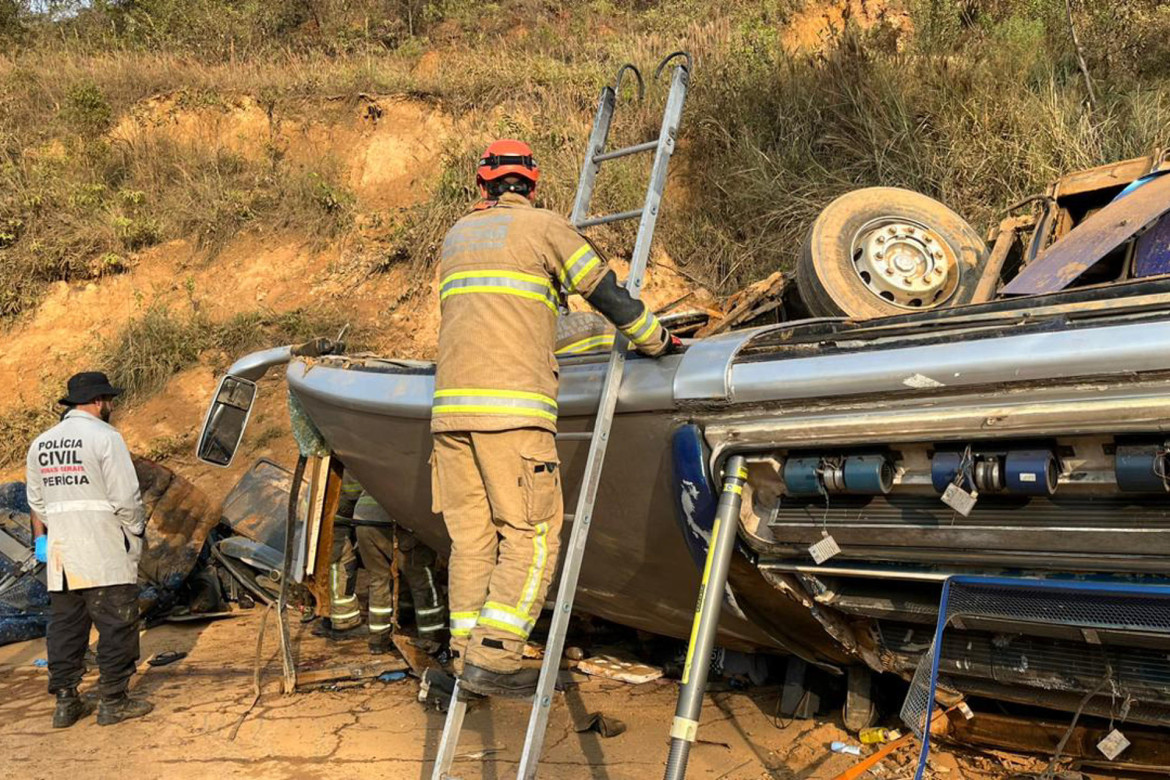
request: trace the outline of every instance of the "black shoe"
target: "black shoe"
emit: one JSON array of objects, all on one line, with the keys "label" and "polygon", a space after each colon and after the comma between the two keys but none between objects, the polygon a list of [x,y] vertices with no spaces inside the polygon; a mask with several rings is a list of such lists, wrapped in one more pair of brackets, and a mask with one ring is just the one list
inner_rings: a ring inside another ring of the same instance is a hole
[{"label": "black shoe", "polygon": [[514,672],[506,673],[494,672],[465,662],[460,682],[468,691],[485,696],[497,696],[505,698],[528,698],[535,694],[540,671],[538,668],[522,668]]},{"label": "black shoe", "polygon": [[360,622],[349,627],[340,629],[334,627],[331,621],[326,618],[321,620],[319,624],[312,629],[311,633],[315,636],[321,637],[333,641],[338,641],[356,638],[367,633],[366,627]]},{"label": "black shoe", "polygon": [[76,688],[57,691],[56,705],[52,723],[53,728],[68,728],[82,718],[90,714],[94,708],[93,703],[80,697]]},{"label": "black shoe", "polygon": [[369,652],[374,655],[380,655],[388,653],[394,650],[394,646],[390,630],[369,636],[368,644]]},{"label": "black shoe", "polygon": [[112,725],[126,720],[143,716],[153,710],[153,703],[140,699],[133,699],[124,693],[115,697],[103,697],[100,703],[97,720],[98,725],[103,726]]}]

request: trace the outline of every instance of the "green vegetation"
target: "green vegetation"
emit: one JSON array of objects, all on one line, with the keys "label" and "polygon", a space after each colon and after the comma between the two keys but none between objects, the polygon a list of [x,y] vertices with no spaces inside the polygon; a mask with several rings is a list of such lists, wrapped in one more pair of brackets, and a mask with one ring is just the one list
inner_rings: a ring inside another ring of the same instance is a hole
[{"label": "green vegetation", "polygon": [[[441,101],[445,109],[480,124],[443,154],[441,183],[431,202],[391,217],[374,270],[402,261],[431,263],[446,225],[474,199],[471,162],[481,142],[497,134],[522,135],[534,143],[546,175],[542,198],[552,209],[567,210],[598,87],[627,59],[649,67],[661,53],[685,46],[695,52],[698,64],[686,118],[677,198],[660,233],[663,247],[694,275],[725,291],[793,261],[809,220],[834,196],[854,187],[882,184],[910,187],[942,199],[981,228],[1007,203],[1036,191],[1061,172],[1146,152],[1170,138],[1170,10],[1156,0],[1078,4],[1075,19],[1099,96],[1091,110],[1069,37],[1063,0],[904,0],[866,31],[851,20],[817,52],[791,54],[781,45],[782,32],[805,2],[589,2],[366,0],[248,0],[140,0],[136,2],[52,3],[55,22],[31,13],[21,4],[0,5],[0,29],[17,43],[0,68],[0,317],[25,311],[49,280],[89,278],[126,269],[136,251],[174,237],[194,237],[211,252],[242,229],[257,225],[293,226],[326,239],[348,231],[359,208],[329,158],[294,167],[274,145],[266,160],[251,160],[202,138],[181,145],[145,136],[129,143],[111,141],[110,131],[133,106],[156,94],[177,95],[179,106],[228,106],[241,95],[256,96],[274,126],[328,97],[391,93]],[[633,162],[608,179],[597,209],[627,208],[641,194],[640,168]],[[618,140],[640,139],[657,124],[655,109],[627,109]],[[631,227],[600,231],[601,244],[618,253],[628,245]],[[894,24],[899,7],[909,9],[909,24]],[[664,87],[651,83],[650,106]],[[442,67],[420,67],[433,54]]]},{"label": "green vegetation", "polygon": [[[343,312],[328,308],[300,309],[279,313],[259,310],[238,314],[224,321],[215,321],[195,310],[177,312],[157,303],[128,324],[120,334],[105,345],[100,363],[115,386],[123,388],[129,401],[144,398],[161,389],[172,376],[204,359],[217,371],[224,370],[237,355],[275,344],[299,343],[321,335],[336,336],[348,322]],[[350,331],[346,335],[351,348],[360,350],[363,333]]]}]

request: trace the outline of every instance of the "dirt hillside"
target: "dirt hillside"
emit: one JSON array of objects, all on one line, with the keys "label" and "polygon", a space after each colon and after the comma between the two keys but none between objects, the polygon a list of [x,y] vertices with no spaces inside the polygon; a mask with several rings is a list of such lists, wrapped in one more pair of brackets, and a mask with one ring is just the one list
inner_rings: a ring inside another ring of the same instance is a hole
[{"label": "dirt hillside", "polygon": [[[371,267],[387,228],[404,211],[431,198],[440,168],[435,161],[459,126],[441,107],[403,97],[355,96],[298,107],[299,119],[272,121],[255,97],[244,95],[192,107],[184,96],[158,95],[135,106],[109,131],[112,144],[194,144],[261,163],[274,155],[294,166],[326,158],[343,173],[358,230],[338,240],[311,235],[292,223],[275,230],[246,230],[223,246],[207,247],[195,236],[158,245],[133,254],[126,272],[89,281],[55,283],[40,305],[8,330],[0,360],[0,384],[13,390],[0,398],[0,414],[55,398],[68,374],[100,365],[100,356],[128,324],[158,306],[183,317],[196,313],[218,323],[255,310],[274,315],[308,309],[330,311],[376,353],[411,358],[432,358],[437,340],[437,280],[411,266]],[[193,365],[176,372],[155,394],[129,402],[115,419],[133,450],[160,458],[218,498],[225,494],[238,474],[260,456],[288,463],[296,454],[288,429],[284,385],[278,374],[265,379],[242,455],[230,473],[206,467],[193,459],[196,431],[219,375],[238,355],[210,349]],[[676,272],[669,256],[657,251],[645,298],[656,307],[686,294],[695,286]],[[0,480],[21,478],[19,466],[0,472]]]}]

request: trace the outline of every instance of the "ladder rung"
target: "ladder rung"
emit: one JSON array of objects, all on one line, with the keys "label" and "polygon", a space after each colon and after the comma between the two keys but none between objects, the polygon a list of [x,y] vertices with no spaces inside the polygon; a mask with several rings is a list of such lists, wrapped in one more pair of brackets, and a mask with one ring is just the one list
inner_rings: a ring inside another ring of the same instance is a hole
[{"label": "ladder rung", "polygon": [[578,223],[576,227],[584,229],[591,226],[610,223],[630,219],[640,218],[644,209],[637,209],[630,211],[622,212],[614,214],[594,217],[590,217]]},{"label": "ladder rung", "polygon": [[659,144],[658,140],[654,140],[643,143],[600,154],[595,155],[592,159],[594,163],[598,163],[630,155],[655,150]]},{"label": "ladder rung", "polygon": [[558,432],[555,438],[559,441],[587,441],[592,440],[593,436],[592,431],[588,431],[584,432]]}]

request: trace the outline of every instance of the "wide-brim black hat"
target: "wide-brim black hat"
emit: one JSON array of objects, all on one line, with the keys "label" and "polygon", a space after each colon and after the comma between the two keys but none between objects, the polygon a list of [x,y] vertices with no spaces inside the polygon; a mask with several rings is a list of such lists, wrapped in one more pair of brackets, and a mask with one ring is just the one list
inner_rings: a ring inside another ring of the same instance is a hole
[{"label": "wide-brim black hat", "polygon": [[108,378],[103,372],[84,372],[73,375],[67,382],[67,395],[59,400],[59,404],[70,406],[75,406],[89,403],[100,397],[114,397],[123,393],[122,389],[113,387],[110,383]]}]

